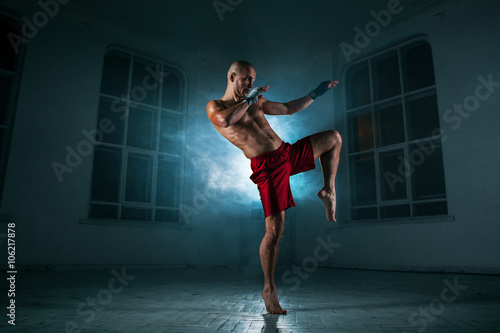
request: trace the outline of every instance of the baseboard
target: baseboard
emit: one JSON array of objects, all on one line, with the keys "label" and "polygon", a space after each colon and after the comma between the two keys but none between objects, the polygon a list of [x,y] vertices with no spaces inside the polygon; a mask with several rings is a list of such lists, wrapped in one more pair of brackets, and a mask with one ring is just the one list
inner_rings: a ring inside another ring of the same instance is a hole
[{"label": "baseboard", "polygon": [[[131,270],[143,270],[191,268],[203,269],[226,268],[260,268],[260,265],[244,265],[240,266],[214,265],[194,265],[187,263],[179,263],[175,264],[86,264],[64,265],[51,264],[49,265],[37,264],[17,265],[17,271],[74,271],[97,270],[109,270],[124,267]],[[386,265],[349,265],[333,264],[328,266],[323,265],[319,265],[318,268],[344,269],[353,270],[381,271],[402,272],[435,273],[475,274],[492,275],[500,275],[500,268],[492,267],[465,267],[449,266],[445,267],[423,266],[408,266]],[[276,269],[284,269],[289,267],[289,265],[277,265]],[[6,271],[8,270],[6,265],[0,265],[0,271]]]},{"label": "baseboard", "polygon": [[430,266],[410,266],[388,265],[353,265],[331,264],[333,265],[324,267],[328,267],[340,269],[355,269],[359,270],[382,271],[408,272],[429,273],[444,273],[467,274],[500,275],[500,268],[494,267],[478,267],[456,266],[446,266],[442,267]]},{"label": "baseboard", "polygon": [[[47,264],[48,265],[40,264],[16,264],[17,271],[68,271],[76,270],[74,271],[95,270],[109,270],[124,267],[128,269],[134,269],[141,270],[148,269],[148,270],[157,269],[189,268],[194,266],[184,263],[179,264],[163,264],[159,265],[151,264],[81,264],[69,265]],[[0,265],[0,271],[7,271],[7,265]]]}]

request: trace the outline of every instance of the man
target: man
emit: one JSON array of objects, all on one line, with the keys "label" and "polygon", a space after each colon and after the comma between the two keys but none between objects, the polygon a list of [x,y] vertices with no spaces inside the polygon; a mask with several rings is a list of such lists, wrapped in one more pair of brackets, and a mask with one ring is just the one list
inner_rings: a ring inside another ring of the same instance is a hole
[{"label": "man", "polygon": [[260,247],[260,254],[265,283],[262,295],[267,311],[274,314],[286,314],[287,311],[280,306],[274,281],[274,272],[279,250],[279,244],[284,230],[285,210],[295,205],[290,188],[288,176],[315,168],[315,159],[320,158],[324,179],[324,186],[317,194],[325,205],[327,220],[335,221],[336,198],[334,181],[337,170],[342,142],[340,134],[335,130],[318,133],[304,138],[292,145],[283,142],[270,126],[264,115],[291,115],[306,108],[317,98],[336,85],[339,81],[325,81],[309,94],[304,97],[285,103],[279,103],[266,100],[261,93],[268,91],[269,86],[252,89],[257,72],[248,61],[239,60],[232,64],[227,74],[227,87],[224,96],[218,100],[211,100],[207,105],[207,114],[214,127],[228,140],[243,151],[244,155],[251,160],[252,174],[250,178],[258,186],[266,218],[266,232]]}]

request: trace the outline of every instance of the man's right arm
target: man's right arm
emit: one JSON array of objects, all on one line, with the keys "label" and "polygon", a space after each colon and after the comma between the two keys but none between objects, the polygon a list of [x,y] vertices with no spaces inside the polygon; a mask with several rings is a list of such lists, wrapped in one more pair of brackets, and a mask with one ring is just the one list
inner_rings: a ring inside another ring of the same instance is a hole
[{"label": "man's right arm", "polygon": [[207,105],[207,114],[211,122],[215,125],[223,127],[227,127],[239,121],[248,109],[251,104],[257,103],[261,96],[262,92],[267,92],[269,86],[265,86],[252,89],[248,95],[244,100],[233,106],[225,109],[221,102],[215,100],[211,100]]},{"label": "man's right arm", "polygon": [[215,125],[223,127],[227,127],[239,121],[248,109],[249,105],[245,100],[231,107],[224,109],[220,104],[220,103],[212,99],[207,105],[206,109],[209,120]]}]

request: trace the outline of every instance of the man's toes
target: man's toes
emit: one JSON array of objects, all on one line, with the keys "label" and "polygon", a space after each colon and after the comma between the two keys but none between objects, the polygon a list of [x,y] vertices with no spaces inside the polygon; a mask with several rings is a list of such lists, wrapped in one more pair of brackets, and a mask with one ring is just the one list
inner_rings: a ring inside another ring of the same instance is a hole
[{"label": "man's toes", "polygon": [[266,309],[268,313],[273,314],[286,314],[287,312],[287,311],[281,308],[282,307],[270,309],[271,308],[266,306]]},{"label": "man's toes", "polygon": [[273,312],[273,314],[285,314],[288,312],[282,308],[280,306],[276,308]]}]

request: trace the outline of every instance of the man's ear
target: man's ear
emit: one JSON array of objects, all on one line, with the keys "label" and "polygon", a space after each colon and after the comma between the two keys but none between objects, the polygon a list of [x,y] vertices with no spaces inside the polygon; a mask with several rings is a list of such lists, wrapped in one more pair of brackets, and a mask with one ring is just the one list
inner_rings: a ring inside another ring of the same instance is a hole
[{"label": "man's ear", "polygon": [[233,82],[235,81],[236,73],[234,72],[233,71],[230,75],[230,81]]}]

